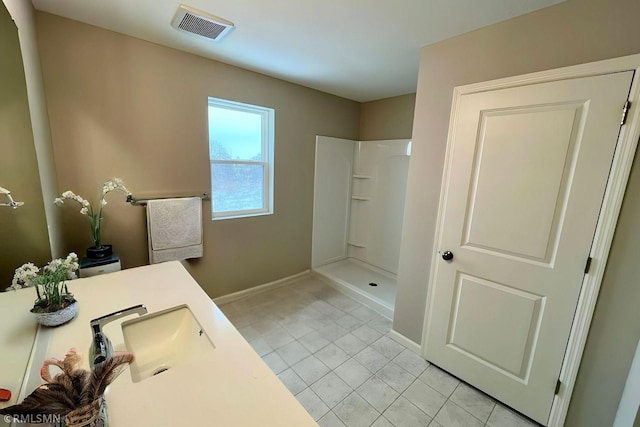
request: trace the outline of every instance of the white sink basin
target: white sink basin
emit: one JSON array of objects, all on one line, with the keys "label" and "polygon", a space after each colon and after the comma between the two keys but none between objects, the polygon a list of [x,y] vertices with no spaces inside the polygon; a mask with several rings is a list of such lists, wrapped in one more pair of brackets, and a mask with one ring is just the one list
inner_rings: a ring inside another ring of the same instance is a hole
[{"label": "white sink basin", "polygon": [[165,310],[149,314],[123,322],[121,325],[126,349],[135,354],[135,359],[130,368],[132,382],[138,382],[190,361],[210,357],[213,353],[215,347],[196,319],[187,305],[182,305]]}]

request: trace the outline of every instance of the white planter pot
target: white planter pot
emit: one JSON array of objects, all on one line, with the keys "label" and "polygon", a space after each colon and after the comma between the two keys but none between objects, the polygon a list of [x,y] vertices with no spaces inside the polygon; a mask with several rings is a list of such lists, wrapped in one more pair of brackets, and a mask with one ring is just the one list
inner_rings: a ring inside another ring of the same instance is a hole
[{"label": "white planter pot", "polygon": [[36,313],[36,318],[39,324],[46,326],[58,326],[66,323],[71,320],[77,315],[78,309],[78,303],[76,300],[75,302],[63,309],[56,312],[48,313]]}]

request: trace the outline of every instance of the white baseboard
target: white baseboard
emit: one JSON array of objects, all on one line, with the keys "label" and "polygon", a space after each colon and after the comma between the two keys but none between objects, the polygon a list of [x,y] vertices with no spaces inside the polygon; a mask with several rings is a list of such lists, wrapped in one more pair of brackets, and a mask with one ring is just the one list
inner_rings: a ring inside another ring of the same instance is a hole
[{"label": "white baseboard", "polygon": [[231,303],[243,298],[254,295],[281,287],[299,279],[310,275],[310,270],[305,270],[303,272],[290,276],[271,282],[251,288],[215,298],[212,299],[215,304],[219,306],[225,304]]},{"label": "white baseboard", "polygon": [[421,348],[420,344],[416,343],[403,335],[392,329],[389,333],[389,337],[401,344],[411,351],[421,356]]}]

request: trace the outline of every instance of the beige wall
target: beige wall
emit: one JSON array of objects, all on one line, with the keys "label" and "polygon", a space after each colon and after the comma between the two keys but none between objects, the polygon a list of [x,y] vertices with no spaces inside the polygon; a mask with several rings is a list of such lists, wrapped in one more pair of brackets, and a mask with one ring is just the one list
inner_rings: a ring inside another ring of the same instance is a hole
[{"label": "beige wall", "polygon": [[[569,0],[563,3],[422,48],[413,133],[413,148],[410,166],[394,325],[395,330],[417,342],[421,339],[440,188],[453,88],[461,85],[626,55],[640,52],[640,34],[636,20],[640,14],[640,3],[636,0]],[[634,250],[620,251],[621,240],[618,236],[612,250],[619,256],[613,257],[610,269],[617,264],[625,267],[623,275],[615,277],[609,272],[603,283],[601,294],[566,426],[598,426],[611,425],[638,338],[639,310],[630,311],[629,304],[621,301],[640,301],[640,286],[631,287],[640,274],[636,258],[638,251],[637,240]],[[631,224],[628,219],[632,205],[639,203],[640,182],[635,177],[628,189],[628,196],[618,235],[636,234],[640,224]],[[621,340],[617,342],[605,334],[605,327]],[[625,295],[616,294],[624,288]]]},{"label": "beige wall", "polygon": [[[167,196],[210,191],[207,119],[207,97],[211,96],[275,108],[275,211],[273,215],[233,220],[205,221],[204,258],[189,262],[189,269],[210,296],[214,297],[245,289],[304,271],[310,266],[315,134],[358,139],[359,107],[358,103],[158,45],[44,13],[36,13],[36,21],[60,191],[69,189],[87,197],[95,197],[103,180],[114,176],[121,177],[135,196]],[[145,209],[124,203],[122,196],[110,193],[103,228],[104,242],[113,244],[125,268],[148,263],[145,217]],[[91,243],[86,221],[73,206],[63,206],[67,249],[82,251]],[[205,202],[205,212],[210,212],[210,202]]]},{"label": "beige wall", "polygon": [[637,257],[640,252],[640,178],[640,164],[637,156],[632,170],[598,300],[570,408],[567,426],[597,426],[612,425],[619,404],[640,337],[640,311],[638,307],[640,300],[640,268]]},{"label": "beige wall", "polygon": [[[14,270],[22,264],[30,261],[40,265],[49,260],[51,253],[32,131],[24,70],[18,37],[18,30],[4,4],[0,2],[0,100],[0,138],[2,150],[0,156],[0,186],[11,190],[15,200],[24,202],[25,205],[15,210],[7,207],[0,207],[0,291],[10,285]],[[0,202],[9,202],[2,194]]]},{"label": "beige wall", "polygon": [[399,139],[410,139],[412,135],[413,117],[414,119],[415,93],[362,103],[361,107],[359,139],[363,141],[372,140]]}]

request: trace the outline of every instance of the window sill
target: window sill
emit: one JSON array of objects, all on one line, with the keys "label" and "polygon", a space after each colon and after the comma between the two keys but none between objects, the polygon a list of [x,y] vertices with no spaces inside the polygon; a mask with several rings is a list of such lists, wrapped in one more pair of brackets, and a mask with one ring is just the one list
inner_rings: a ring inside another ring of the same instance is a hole
[{"label": "window sill", "polygon": [[271,212],[264,212],[245,214],[237,214],[233,215],[212,217],[211,220],[214,221],[224,220],[231,219],[238,219],[254,217],[261,216],[271,215],[273,214],[272,210]]}]

